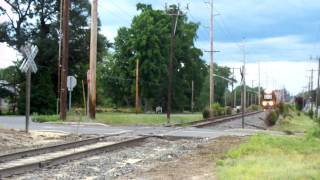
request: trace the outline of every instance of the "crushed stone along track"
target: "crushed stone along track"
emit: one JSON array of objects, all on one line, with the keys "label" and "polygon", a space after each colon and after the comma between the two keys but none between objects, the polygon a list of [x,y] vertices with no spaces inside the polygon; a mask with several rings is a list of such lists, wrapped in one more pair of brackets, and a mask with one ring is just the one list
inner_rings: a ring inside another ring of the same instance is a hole
[{"label": "crushed stone along track", "polygon": [[[259,113],[249,116],[245,117],[244,122],[244,128],[246,129],[261,130],[263,131],[268,130],[268,126],[265,123],[266,112],[261,112],[263,113]],[[213,130],[223,131],[227,130],[238,129],[242,129],[242,119],[241,117],[230,121],[229,121],[221,123],[218,123],[204,127],[204,129]]]},{"label": "crushed stone along track", "polygon": [[42,168],[61,164],[69,161],[83,158],[105,152],[107,152],[119,149],[126,147],[133,146],[137,145],[145,140],[148,136],[129,138],[130,139],[121,140],[120,142],[112,141],[106,141],[106,136],[100,137],[68,143],[63,144],[24,151],[19,152],[0,156],[0,179],[14,175],[20,174],[36,170]]},{"label": "crushed stone along track", "polygon": [[[242,116],[242,114],[235,114],[237,115],[225,116],[223,117],[210,119],[196,122],[191,125],[191,127],[201,128],[209,126],[212,126],[218,124],[223,123],[237,119],[241,118]],[[253,111],[255,112],[250,112],[245,114],[245,117],[247,117],[255,115],[264,112],[262,111]]]},{"label": "crushed stone along track", "polygon": [[63,180],[74,179],[138,179],[139,176],[132,178],[126,178],[127,173],[143,172],[153,167],[159,163],[175,161],[186,155],[191,154],[197,149],[202,147],[202,144],[206,144],[209,140],[204,138],[190,138],[186,139],[178,137],[165,137],[151,136],[138,145],[134,146],[130,146],[105,153],[101,153],[91,156],[59,165],[60,166],[53,166],[48,168],[44,168],[28,173],[26,173],[8,178],[6,180],[13,180],[20,179],[18,180],[49,179],[59,179]]}]

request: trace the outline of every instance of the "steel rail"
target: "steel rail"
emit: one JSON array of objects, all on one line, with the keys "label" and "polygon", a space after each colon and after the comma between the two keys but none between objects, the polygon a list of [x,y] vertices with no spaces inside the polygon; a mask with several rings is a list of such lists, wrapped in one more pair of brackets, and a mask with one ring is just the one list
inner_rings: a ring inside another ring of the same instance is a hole
[{"label": "steel rail", "polygon": [[76,147],[87,145],[99,142],[102,139],[107,137],[109,136],[98,136],[100,137],[91,138],[82,140],[54,145],[47,146],[39,148],[35,148],[27,150],[6,154],[0,156],[0,163],[7,162],[5,161],[10,161],[26,157],[29,157],[41,154],[43,154],[51,152],[59,151]]},{"label": "steel rail", "polygon": [[[242,115],[241,113],[237,113],[239,114],[232,115],[228,115],[218,116],[211,118],[200,120],[192,121],[188,122],[178,123],[170,125],[166,125],[166,127],[170,127],[185,126],[192,126],[196,124],[207,122],[209,122],[221,119],[235,116]],[[261,111],[253,111],[256,112],[263,112]],[[252,112],[248,112],[247,114],[251,113]]]},{"label": "steel rail", "polygon": [[142,136],[144,137],[140,137],[128,140],[95,148],[85,150],[85,151],[76,152],[72,154],[64,155],[47,160],[44,160],[22,165],[1,169],[0,170],[0,179],[11,176],[21,174],[39,169],[46,167],[48,167],[65,163],[70,161],[79,159],[95,155],[100,153],[113,151],[116,150],[127,147],[131,147],[138,144],[142,142],[146,139],[150,137],[148,136]]},{"label": "steel rail", "polygon": [[[242,116],[242,114],[235,114],[237,115],[227,116],[219,118],[210,119],[205,121],[199,121],[199,122],[192,125],[191,127],[195,127],[200,128],[207,126],[212,126],[214,124],[221,123],[229,121],[243,117]],[[264,111],[256,111],[254,112],[247,113],[246,112],[245,117],[250,116],[263,112]]]}]

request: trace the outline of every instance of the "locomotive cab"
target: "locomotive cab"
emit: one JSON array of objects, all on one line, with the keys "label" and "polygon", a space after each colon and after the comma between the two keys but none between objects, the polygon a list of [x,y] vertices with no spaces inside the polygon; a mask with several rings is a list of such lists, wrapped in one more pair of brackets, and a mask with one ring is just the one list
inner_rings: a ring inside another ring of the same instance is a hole
[{"label": "locomotive cab", "polygon": [[276,103],[276,99],[275,92],[273,91],[266,91],[263,96],[262,103],[263,104],[261,104],[264,109],[270,109],[275,107]]}]

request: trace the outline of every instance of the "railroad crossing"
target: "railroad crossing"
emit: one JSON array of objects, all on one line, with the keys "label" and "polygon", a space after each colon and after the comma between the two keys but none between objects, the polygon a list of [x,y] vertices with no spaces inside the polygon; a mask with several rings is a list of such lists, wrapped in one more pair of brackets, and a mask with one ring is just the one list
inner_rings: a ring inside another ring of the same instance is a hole
[{"label": "railroad crossing", "polygon": [[[62,124],[46,123],[40,123],[30,122],[30,130],[41,131],[61,132],[67,134],[71,133],[78,134],[95,134],[106,135],[123,134],[125,133],[133,135],[160,135],[167,136],[165,135],[185,137],[206,138],[215,138],[220,136],[231,135],[236,135],[242,136],[251,134],[257,132],[251,129],[258,129],[247,124],[246,129],[240,131],[241,126],[237,127],[235,126],[228,130],[226,128],[218,129],[210,129],[210,127],[203,128],[187,127],[181,127],[149,126],[111,126],[102,124],[92,123],[83,123],[79,124],[75,122],[75,123]],[[0,125],[6,128],[23,129],[23,117],[16,116],[18,117],[0,117]],[[254,115],[246,117],[247,121],[262,121],[258,119],[264,117],[265,113],[259,113]],[[240,116],[232,120],[232,122],[238,123],[238,121],[242,120]]]}]

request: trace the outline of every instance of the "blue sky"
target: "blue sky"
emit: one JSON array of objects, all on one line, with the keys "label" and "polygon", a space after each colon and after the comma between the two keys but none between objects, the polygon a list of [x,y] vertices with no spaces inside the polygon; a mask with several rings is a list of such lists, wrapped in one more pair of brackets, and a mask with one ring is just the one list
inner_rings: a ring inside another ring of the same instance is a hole
[{"label": "blue sky", "polygon": [[[216,15],[214,23],[215,49],[222,52],[215,54],[215,62],[231,67],[240,67],[243,60],[242,48],[244,44],[248,64],[247,69],[247,76],[248,82],[254,80],[257,85],[258,67],[257,62],[261,61],[261,83],[264,87],[273,88],[279,88],[286,87],[294,94],[299,92],[306,83],[307,69],[316,68],[317,66],[315,60],[310,60],[310,56],[316,56],[320,54],[320,48],[319,44],[320,38],[320,2],[316,0],[310,0],[306,1],[302,0],[237,0],[214,0],[214,11]],[[99,14],[102,21],[102,31],[111,41],[115,35],[117,30],[120,26],[130,26],[131,18],[138,13],[134,7],[137,2],[152,4],[154,9],[165,9],[165,4],[180,3],[182,8],[185,8],[188,3],[189,10],[184,9],[190,21],[199,22],[201,25],[198,31],[198,38],[196,41],[196,46],[204,50],[209,49],[209,38],[210,10],[209,5],[202,0],[170,0],[166,1],[160,0],[143,0],[141,1],[129,0],[105,1],[99,0]],[[208,62],[208,56],[206,53],[203,58]],[[236,77],[239,79],[239,72]]]},{"label": "blue sky", "polygon": [[[242,45],[242,39],[246,37],[245,44],[249,62],[262,61],[306,61],[310,55],[315,55],[318,47],[320,27],[320,2],[315,0],[310,0],[306,1],[300,0],[284,0],[280,1],[276,0],[241,0],[237,1],[231,0],[214,0],[214,10],[217,15],[215,18],[215,48],[222,52],[217,54],[215,58],[218,62],[238,61],[242,58],[240,46]],[[210,10],[208,4],[201,0],[172,0],[168,1],[158,0],[144,0],[140,1],[132,0],[105,1],[99,0],[99,12],[103,27],[102,32],[112,39],[116,34],[116,30],[121,26],[129,26],[132,17],[138,13],[134,7],[137,2],[152,4],[155,9],[164,9],[165,4],[180,3],[182,8],[186,7],[189,3],[189,10],[184,10],[191,21],[201,22],[196,43],[199,48],[204,49],[209,49],[209,31],[208,27],[210,23],[209,18]]]},{"label": "blue sky", "polygon": [[[293,93],[299,92],[306,83],[307,69],[317,68],[315,60],[310,60],[309,56],[315,56],[320,55],[320,4],[319,0],[223,0],[214,0],[214,10],[215,14],[220,14],[215,17],[215,26],[214,31],[215,35],[215,50],[221,51],[214,56],[216,63],[232,67],[240,67],[243,60],[243,56],[241,47],[244,43],[248,66],[247,70],[248,72],[247,77],[248,81],[257,80],[257,61],[262,62],[261,71],[261,83],[264,87],[277,88],[285,86]],[[180,3],[190,21],[199,22],[201,24],[196,42],[196,46],[203,50],[209,49],[209,22],[210,12],[209,5],[203,0],[99,0],[99,14],[102,24],[101,33],[107,36],[109,40],[113,41],[119,27],[124,26],[129,27],[133,17],[138,14],[135,5],[139,2],[148,4],[152,4],[154,9],[164,9],[166,4]],[[6,57],[3,57],[6,61],[1,60],[0,67],[4,67],[10,64],[10,60],[16,53],[0,44],[1,51],[7,51]],[[209,59],[206,53],[202,59],[208,61]],[[3,0],[0,0],[0,5],[4,6]],[[0,17],[0,22],[6,20]],[[188,3],[189,10],[185,9]]]}]

